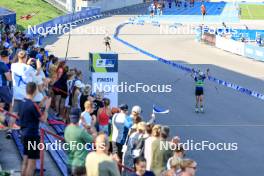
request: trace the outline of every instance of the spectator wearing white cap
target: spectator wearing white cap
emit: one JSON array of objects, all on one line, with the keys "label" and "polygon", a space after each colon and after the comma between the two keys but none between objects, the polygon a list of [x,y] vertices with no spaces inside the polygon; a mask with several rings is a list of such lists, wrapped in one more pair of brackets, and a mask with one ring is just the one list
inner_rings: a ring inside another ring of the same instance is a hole
[{"label": "spectator wearing white cap", "polygon": [[140,106],[136,105],[132,107],[131,113],[130,117],[133,119],[133,123],[136,124],[137,124],[142,121],[142,118],[140,116],[142,112],[142,110]]},{"label": "spectator wearing white cap", "polygon": [[122,104],[118,107],[120,108],[120,113],[117,113],[113,116],[112,121],[112,140],[113,154],[117,155],[120,160],[122,159],[123,151],[122,153],[122,148],[125,142],[128,133],[129,127],[130,129],[133,123],[131,117],[127,115],[128,113],[128,105],[124,104]]},{"label": "spectator wearing white cap", "polygon": [[84,86],[84,84],[79,80],[78,79],[75,83],[72,94],[72,101],[71,99],[72,103],[72,107],[74,108],[78,108],[81,109],[80,104],[80,98],[82,90],[82,89]]}]

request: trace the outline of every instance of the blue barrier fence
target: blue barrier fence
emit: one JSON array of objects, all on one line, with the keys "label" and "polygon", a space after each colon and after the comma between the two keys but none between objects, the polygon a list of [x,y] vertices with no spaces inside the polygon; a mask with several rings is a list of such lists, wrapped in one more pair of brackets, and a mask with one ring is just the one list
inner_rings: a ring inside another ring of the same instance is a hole
[{"label": "blue barrier fence", "polygon": [[[165,59],[154,55],[140,48],[133,45],[118,37],[119,34],[121,29],[126,25],[130,23],[124,23],[122,24],[121,24],[117,27],[115,32],[114,34],[114,38],[120,42],[135,50],[152,58],[155,59],[160,62],[165,64],[170,65],[174,67],[183,71],[190,72],[192,72],[192,68],[190,68],[181,64],[179,64],[173,61],[168,60],[170,59]],[[264,100],[264,94],[259,93],[253,90],[251,90],[242,86],[229,82],[219,79],[210,76],[208,79],[213,82],[218,84],[232,89],[247,95],[257,98],[261,100]]]},{"label": "blue barrier fence", "polygon": [[[257,36],[257,34],[259,34],[263,36],[264,36],[264,30],[256,30],[240,29],[235,29],[240,36],[241,38],[242,36],[247,38],[251,40],[256,40]],[[234,37],[236,37],[235,35]]]},{"label": "blue barrier fence", "polygon": [[243,54],[247,57],[260,61],[264,61],[264,48],[262,47],[252,45],[246,44],[245,45],[245,54]]},{"label": "blue barrier fence", "polygon": [[62,25],[71,24],[71,23],[80,21],[96,15],[99,15],[100,13],[100,8],[94,7],[90,7],[92,8],[86,8],[88,9],[78,12],[60,16],[51,20],[38,25],[34,26],[29,30],[28,28],[25,32],[25,33],[30,36],[36,36],[40,34],[35,32],[40,31],[44,33],[51,30],[51,28],[56,28],[59,26],[57,25]]}]

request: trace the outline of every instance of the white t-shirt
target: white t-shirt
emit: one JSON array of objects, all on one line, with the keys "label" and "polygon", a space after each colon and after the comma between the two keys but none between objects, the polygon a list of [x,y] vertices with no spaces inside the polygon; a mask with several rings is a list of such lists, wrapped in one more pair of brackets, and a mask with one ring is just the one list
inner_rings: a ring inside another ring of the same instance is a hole
[{"label": "white t-shirt", "polygon": [[15,63],[11,64],[12,79],[13,89],[13,98],[16,100],[22,100],[25,98],[26,94],[26,85],[27,83],[32,81],[32,77],[36,75],[32,74],[35,73],[31,70],[33,69],[34,70],[32,67],[26,64],[22,63]]},{"label": "white t-shirt", "polygon": [[[35,74],[38,72],[35,70],[34,69],[33,74],[34,74],[37,76],[34,76],[32,77],[32,81],[36,83],[38,85],[39,85],[43,84],[43,80],[45,77],[45,75],[42,69],[38,75]],[[38,102],[42,101],[42,100],[44,96],[42,93],[43,92],[39,92],[39,90],[33,100],[34,102]]]},{"label": "white t-shirt", "polygon": [[125,122],[126,118],[126,114],[120,113],[114,115],[112,121],[113,121],[112,126],[113,126],[112,137],[112,141],[115,142],[120,143],[123,138],[124,132]]},{"label": "white t-shirt", "polygon": [[148,170],[150,170],[152,158],[151,159],[152,153],[152,142],[153,142],[155,138],[154,137],[150,137],[146,139],[145,142],[144,147],[145,145],[144,150],[144,157],[145,157],[147,162],[145,163],[147,163],[146,168]]},{"label": "white t-shirt", "polygon": [[[83,119],[87,125],[91,126],[92,124],[92,118],[89,112],[84,111],[84,112],[81,113],[81,117],[83,117]],[[79,124],[79,126],[82,128],[84,128],[83,124],[82,126],[82,122],[80,119]]]}]

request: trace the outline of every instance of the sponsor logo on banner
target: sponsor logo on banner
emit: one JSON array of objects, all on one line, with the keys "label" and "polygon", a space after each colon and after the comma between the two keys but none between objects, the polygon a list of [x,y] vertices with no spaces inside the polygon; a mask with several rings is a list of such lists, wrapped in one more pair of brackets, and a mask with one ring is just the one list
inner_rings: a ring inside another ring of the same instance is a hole
[{"label": "sponsor logo on banner", "polygon": [[103,68],[114,68],[116,60],[110,59],[99,59],[97,60],[96,61],[96,67]]}]

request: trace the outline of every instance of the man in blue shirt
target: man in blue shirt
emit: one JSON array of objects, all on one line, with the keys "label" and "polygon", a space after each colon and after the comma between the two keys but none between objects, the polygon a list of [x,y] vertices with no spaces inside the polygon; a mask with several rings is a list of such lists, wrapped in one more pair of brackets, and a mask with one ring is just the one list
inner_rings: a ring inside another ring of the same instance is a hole
[{"label": "man in blue shirt", "polygon": [[[36,166],[36,160],[40,158],[40,151],[38,147],[40,142],[39,127],[40,120],[41,121],[46,122],[47,118],[47,113],[51,103],[51,98],[45,98],[45,106],[44,113],[41,112],[39,106],[32,101],[37,93],[37,85],[33,82],[28,82],[26,88],[26,97],[23,101],[21,105],[21,109],[19,111],[19,118],[21,129],[22,134],[21,136],[24,150],[23,152],[23,156],[22,171],[21,175],[24,176],[30,176],[34,175],[34,173]],[[33,147],[36,146],[35,148]]]},{"label": "man in blue shirt", "polygon": [[9,81],[12,81],[11,74],[9,70],[7,65],[9,62],[9,55],[7,50],[3,50],[0,54],[1,55],[0,62],[0,107],[3,108],[4,108],[8,103],[9,107],[12,101],[12,95],[9,86]]},{"label": "man in blue shirt", "polygon": [[195,82],[195,89],[196,103],[195,112],[199,113],[199,104],[200,106],[200,112],[204,112],[203,100],[204,90],[204,83],[205,79],[209,76],[209,69],[207,69],[207,74],[205,75],[202,71],[198,71],[198,73],[193,70],[192,69],[193,73],[192,71],[192,77],[194,78]]}]

